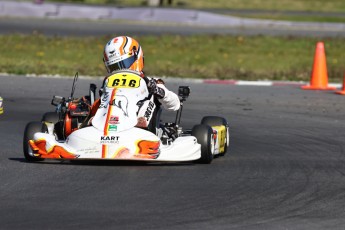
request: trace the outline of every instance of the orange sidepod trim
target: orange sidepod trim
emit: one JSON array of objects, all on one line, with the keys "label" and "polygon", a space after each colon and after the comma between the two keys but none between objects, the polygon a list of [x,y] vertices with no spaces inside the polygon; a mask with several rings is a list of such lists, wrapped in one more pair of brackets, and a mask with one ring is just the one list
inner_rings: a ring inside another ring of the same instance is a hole
[{"label": "orange sidepod trim", "polygon": [[55,145],[47,151],[46,150],[46,141],[42,139],[41,140],[37,140],[35,141],[31,140],[30,139],[29,144],[35,155],[36,156],[42,158],[62,159],[60,158],[68,159],[74,159],[78,157],[72,153],[69,152],[60,146]]},{"label": "orange sidepod trim", "polygon": [[118,149],[112,157],[112,158],[117,159],[129,159],[133,158],[133,154],[130,153],[129,149],[125,147],[122,147]]},{"label": "orange sidepod trim", "polygon": [[71,119],[69,115],[70,114],[66,114],[65,120],[64,124],[65,122],[65,135],[66,137],[70,135],[72,131]]},{"label": "orange sidepod trim", "polygon": [[159,146],[160,148],[160,142],[158,141],[151,141],[145,140],[141,140],[137,142],[137,149],[135,157],[137,158],[154,159],[158,158],[158,157],[160,153]]}]

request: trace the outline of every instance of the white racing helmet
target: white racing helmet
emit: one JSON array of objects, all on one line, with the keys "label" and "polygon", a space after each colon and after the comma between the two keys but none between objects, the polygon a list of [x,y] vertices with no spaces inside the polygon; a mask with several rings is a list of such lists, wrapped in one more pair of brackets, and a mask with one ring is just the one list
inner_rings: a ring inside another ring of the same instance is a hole
[{"label": "white racing helmet", "polygon": [[136,40],[130,37],[126,36],[120,36],[111,39],[104,47],[104,55],[103,60],[108,73],[118,70],[125,69],[136,71],[140,73],[142,72],[144,65],[144,55],[140,45]]}]

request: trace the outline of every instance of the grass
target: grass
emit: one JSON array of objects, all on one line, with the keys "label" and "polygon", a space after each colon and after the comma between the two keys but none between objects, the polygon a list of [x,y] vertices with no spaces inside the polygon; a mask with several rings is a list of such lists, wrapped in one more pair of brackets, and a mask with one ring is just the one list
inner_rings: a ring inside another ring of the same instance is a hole
[{"label": "grass", "polygon": [[308,11],[323,11],[325,12],[330,11],[334,12],[336,11],[340,12],[345,10],[345,2],[341,0],[326,0],[328,1],[320,0],[264,0],[217,0],[213,1],[205,0],[197,0],[199,1],[191,0],[184,0],[182,1],[173,1],[177,4],[181,2],[185,5],[192,8],[204,8],[241,9],[253,9],[272,10],[276,10],[280,11],[285,10]]},{"label": "grass", "polygon": [[[264,19],[282,20],[289,21],[323,22],[336,22],[345,23],[345,15],[331,13],[345,13],[345,1],[341,0],[278,0],[230,0],[218,0],[214,1],[204,0],[173,0],[172,6],[166,4],[167,0],[164,0],[164,7],[178,8],[199,9],[209,10],[224,14],[229,14],[233,16]],[[45,0],[45,2],[54,2],[95,4],[100,5],[108,5],[122,7],[130,7],[147,6],[150,0]],[[234,10],[259,10],[256,12],[249,13],[238,12],[234,12]],[[301,15],[293,14],[297,12],[305,12]],[[308,12],[314,12],[314,14],[308,14]],[[327,15],[323,15],[322,13],[327,13]],[[231,10],[231,12],[227,12],[227,10]]]},{"label": "grass", "polygon": [[306,22],[314,22],[341,23],[345,23],[345,15],[344,13],[344,17],[334,16],[314,15],[291,15],[280,13],[270,13],[263,12],[265,13],[258,13],[254,14],[254,13],[250,14],[242,13],[241,14],[237,13],[228,13],[227,15],[231,16],[235,16],[243,18],[261,19],[278,20],[285,21]]},{"label": "grass", "polygon": [[[288,10],[297,11],[330,12],[345,12],[345,1],[341,0],[278,0],[280,1],[274,0],[216,0],[212,1],[208,0],[173,0],[172,7],[198,8],[207,9],[247,9],[270,10],[284,11]],[[76,3],[99,4],[108,4],[124,6],[140,6],[147,5],[149,0],[44,0],[47,2],[63,2]],[[167,0],[164,0],[165,3],[164,6],[168,6],[166,5]]]},{"label": "grass", "polygon": [[[224,35],[201,35],[189,36],[165,35],[163,36],[144,36],[136,37],[143,48],[145,55],[145,72],[149,75],[182,77],[191,78],[208,78],[254,80],[255,79],[309,81],[317,39],[313,38],[254,36],[248,37]],[[102,59],[103,46],[111,37],[74,37],[70,38],[64,37],[48,37],[37,34],[32,35],[0,35],[0,71],[15,74],[48,74],[73,75],[77,70],[81,75],[98,76],[106,75]],[[344,39],[338,38],[324,39],[327,56],[327,61],[330,81],[337,82],[341,80],[345,69],[345,46]]]}]

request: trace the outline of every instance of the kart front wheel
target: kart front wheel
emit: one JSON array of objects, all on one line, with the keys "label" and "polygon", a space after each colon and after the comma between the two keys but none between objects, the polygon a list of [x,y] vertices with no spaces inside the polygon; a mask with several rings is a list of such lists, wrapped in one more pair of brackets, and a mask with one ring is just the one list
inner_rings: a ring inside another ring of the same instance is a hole
[{"label": "kart front wheel", "polygon": [[23,142],[23,146],[24,156],[26,160],[31,162],[36,161],[41,161],[44,159],[33,157],[32,150],[29,145],[29,140],[32,140],[35,133],[40,132],[47,132],[47,127],[44,123],[40,122],[31,122],[27,124],[25,128]]},{"label": "kart front wheel", "polygon": [[[202,124],[208,125],[212,127],[217,126],[224,126],[225,128],[225,135],[220,136],[223,137],[221,143],[224,143],[224,151],[218,154],[222,156],[225,155],[229,146],[229,126],[227,121],[225,118],[216,116],[206,116],[202,118],[201,123]],[[224,128],[223,129],[224,131]],[[224,132],[223,133],[224,135]]]},{"label": "kart front wheel", "polygon": [[209,164],[213,159],[214,146],[213,139],[213,131],[211,127],[207,125],[201,124],[193,127],[191,135],[195,137],[196,137],[197,141],[201,146],[201,158],[197,161],[198,163]]}]

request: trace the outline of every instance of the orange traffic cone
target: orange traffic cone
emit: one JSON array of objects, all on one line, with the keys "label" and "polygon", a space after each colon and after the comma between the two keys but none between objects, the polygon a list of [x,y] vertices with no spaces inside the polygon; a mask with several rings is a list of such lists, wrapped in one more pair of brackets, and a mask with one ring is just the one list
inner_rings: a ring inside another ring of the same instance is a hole
[{"label": "orange traffic cone", "polygon": [[313,66],[311,79],[310,81],[310,85],[306,85],[301,87],[302,89],[319,90],[334,90],[337,88],[333,87],[329,87],[328,84],[328,76],[326,62],[326,57],[325,53],[324,44],[323,42],[317,42],[316,47]]},{"label": "orange traffic cone", "polygon": [[342,90],[338,91],[335,92],[338,94],[345,95],[345,72],[344,74],[343,81]]}]

